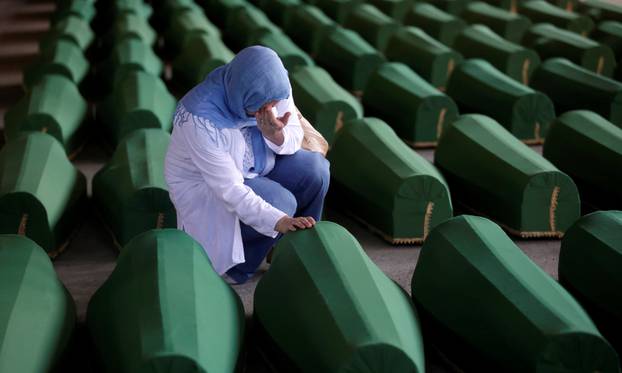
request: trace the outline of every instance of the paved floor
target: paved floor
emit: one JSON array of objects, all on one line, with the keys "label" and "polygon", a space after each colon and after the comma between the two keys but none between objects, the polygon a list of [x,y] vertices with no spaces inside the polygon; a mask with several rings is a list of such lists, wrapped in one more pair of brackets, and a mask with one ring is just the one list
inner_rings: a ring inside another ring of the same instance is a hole
[{"label": "paved floor", "polygon": [[[0,2],[3,8],[0,14],[0,119],[0,129],[3,125],[3,113],[22,96],[21,81],[21,69],[29,63],[37,53],[37,41],[48,27],[47,19],[53,10],[53,2],[49,0],[37,0],[25,1],[5,0]],[[54,262],[56,270],[76,301],[81,326],[78,336],[78,345],[84,344],[88,339],[82,328],[87,305],[91,296],[114,268],[117,252],[112,243],[111,238],[93,214],[89,214],[65,253]],[[390,277],[410,293],[410,280],[420,252],[420,246],[390,246],[360,225],[332,208],[330,202],[327,207],[327,218],[344,226],[357,238],[373,261]],[[516,242],[526,254],[547,272],[556,278],[559,247],[559,240],[529,240]],[[95,172],[105,163],[109,156],[97,141],[92,141],[73,163],[88,177],[89,184]],[[247,314],[252,313],[253,293],[261,273],[244,285],[234,287],[243,301]],[[77,371],[86,372],[96,369],[97,365],[88,354],[73,362]],[[440,362],[433,354],[428,361],[428,372],[448,372],[453,370]],[[248,372],[262,372],[266,369],[251,351],[248,358]],[[427,159],[432,160],[433,151],[421,151]]]}]

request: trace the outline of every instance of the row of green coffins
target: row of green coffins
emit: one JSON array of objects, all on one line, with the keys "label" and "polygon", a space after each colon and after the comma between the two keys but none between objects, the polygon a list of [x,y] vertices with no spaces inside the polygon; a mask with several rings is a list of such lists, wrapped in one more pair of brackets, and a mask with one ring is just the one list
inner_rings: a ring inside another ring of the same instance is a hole
[{"label": "row of green coffins", "polygon": [[[578,218],[579,198],[574,184],[569,178],[517,140],[499,125],[482,116],[464,116],[445,129],[436,159],[458,201],[496,220],[511,231],[526,236],[560,235]],[[440,174],[422,158],[398,140],[394,132],[382,121],[373,119],[355,120],[347,122],[338,132],[329,156],[333,166],[334,189],[341,195],[340,201],[346,209],[391,242],[421,242],[433,227],[452,216],[449,188]],[[4,233],[25,233],[51,253],[63,246],[79,218],[79,202],[85,195],[85,179],[69,164],[59,144],[49,135],[34,133],[10,141],[2,153],[2,177],[7,188],[3,191]],[[118,242],[122,245],[139,233],[150,228],[175,226],[175,212],[169,200],[162,167],[169,136],[160,129],[139,129],[127,135],[119,145],[112,159],[94,178],[93,190],[96,206]],[[562,116],[553,124],[551,140],[545,146],[543,155],[576,180],[584,200],[599,207],[618,208],[622,205],[622,195],[616,187],[619,182],[617,173],[622,157],[622,130],[591,112],[572,112]],[[55,181],[65,183],[54,190],[61,195],[49,195],[40,190],[40,185],[50,185],[47,179],[59,172],[74,176]],[[355,153],[365,158],[363,165],[375,164],[372,175],[353,168],[348,156]],[[340,116],[338,109],[324,111],[333,118]],[[466,146],[471,157],[462,156]],[[56,171],[49,173],[49,164]],[[49,152],[35,152],[47,148]],[[490,181],[482,186],[482,180]]]},{"label": "row of green coffins", "polygon": [[[49,135],[37,132],[25,132],[8,143],[0,153],[0,178],[2,182],[0,193],[0,211],[3,217],[0,223],[0,233],[13,233],[27,235],[54,257],[63,250],[85,214],[86,179],[69,161],[59,143]],[[163,173],[164,159],[169,139],[168,133],[160,129],[139,129],[126,136],[117,148],[110,162],[95,175],[93,183],[93,196],[95,204],[105,223],[110,229],[116,242],[122,245],[138,234],[149,229],[176,226],[175,210],[170,201]]]},{"label": "row of green coffins", "polygon": [[[340,372],[345,370],[379,372],[420,372],[424,370],[423,341],[420,332],[420,321],[425,339],[460,365],[474,363],[496,371],[514,371],[619,372],[619,358],[578,303],[558,284],[529,260],[495,224],[480,217],[460,216],[434,228],[422,250],[412,281],[412,292],[419,316],[405,293],[376,267],[349,232],[333,223],[320,222],[314,229],[288,234],[278,245],[270,270],[262,277],[255,293],[255,316],[260,346],[285,371]],[[238,363],[244,332],[244,312],[237,294],[214,272],[203,249],[185,233],[175,230],[151,230],[133,239],[123,249],[114,272],[93,297],[88,307],[87,322],[98,355],[107,372],[140,372],[167,368],[233,372]],[[0,304],[0,322],[5,335],[0,344],[0,367],[7,371],[40,372],[52,367],[69,339],[76,318],[71,298],[56,276],[48,258],[34,242],[18,235],[0,236],[0,254],[7,297]],[[572,227],[562,244],[560,277],[589,309],[609,317],[597,319],[602,330],[618,331],[622,315],[615,291],[620,278],[617,268],[622,257],[619,233],[622,226],[622,212],[607,212],[587,216]],[[28,337],[28,355],[23,354],[23,339]],[[438,278],[439,267],[447,275]],[[33,300],[42,304],[32,308]],[[40,325],[33,329],[33,319]]]},{"label": "row of green coffins", "polygon": [[[432,231],[422,249],[412,280],[412,296],[419,314],[426,346],[434,346],[457,365],[469,371],[504,372],[620,372],[619,357],[578,302],[561,286],[527,257],[504,233],[498,226],[485,218],[470,216],[460,216],[442,224]],[[604,216],[600,219],[593,216],[582,219],[569,231],[562,244],[560,271],[569,277],[563,280],[580,287],[587,298],[608,312],[614,310],[613,324],[598,324],[601,330],[621,330],[620,308],[617,284],[620,280],[619,271],[614,269],[622,257],[622,247],[619,239],[622,226],[618,212],[617,219]],[[597,273],[599,278],[592,283],[591,275]]]},{"label": "row of green coffins", "polygon": [[[67,153],[72,156],[84,145],[86,128],[83,124],[87,116],[88,107],[74,83],[65,76],[54,74],[47,74],[12,108],[5,115],[6,130],[5,137],[10,141],[25,131],[39,131],[48,133],[53,136],[64,146]],[[138,128],[158,128],[170,131],[176,102],[160,78],[144,70],[130,67],[121,70],[122,74],[117,74],[110,95],[98,105],[96,111],[96,118],[103,127],[108,143],[114,148],[123,136]],[[152,67],[144,65],[145,69],[160,69],[160,64]]]}]

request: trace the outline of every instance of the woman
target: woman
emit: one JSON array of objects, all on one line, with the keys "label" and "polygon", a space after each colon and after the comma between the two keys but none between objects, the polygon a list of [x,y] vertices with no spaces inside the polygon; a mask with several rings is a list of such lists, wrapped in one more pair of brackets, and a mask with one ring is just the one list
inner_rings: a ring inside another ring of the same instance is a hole
[{"label": "woman", "polygon": [[181,99],[174,117],[174,127],[165,163],[165,174],[172,201],[177,211],[178,227],[194,237],[205,249],[216,271],[230,282],[243,283],[252,276],[271,248],[283,234],[300,229],[311,228],[320,217],[329,182],[329,164],[321,154],[302,150],[303,132],[294,103],[287,72],[278,56],[271,49],[255,46],[244,49],[229,63],[211,72],[205,80],[191,90]]}]

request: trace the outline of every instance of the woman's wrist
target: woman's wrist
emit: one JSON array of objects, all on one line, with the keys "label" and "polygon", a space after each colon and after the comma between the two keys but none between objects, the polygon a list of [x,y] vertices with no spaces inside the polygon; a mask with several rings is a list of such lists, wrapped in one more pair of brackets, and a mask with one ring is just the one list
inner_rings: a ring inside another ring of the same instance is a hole
[{"label": "woman's wrist", "polygon": [[284,142],[285,138],[283,130],[279,130],[269,134],[264,134],[264,137],[275,145],[277,146],[281,146]]}]

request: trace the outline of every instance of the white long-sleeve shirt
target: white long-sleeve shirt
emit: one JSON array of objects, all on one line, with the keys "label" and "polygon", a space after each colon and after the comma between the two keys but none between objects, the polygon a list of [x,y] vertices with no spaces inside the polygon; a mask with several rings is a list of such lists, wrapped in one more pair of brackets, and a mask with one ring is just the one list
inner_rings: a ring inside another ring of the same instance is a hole
[{"label": "white long-sleeve shirt", "polygon": [[[244,178],[255,177],[255,174],[244,173],[243,161],[247,144],[240,129],[218,129],[208,120],[192,115],[180,104],[174,119],[173,131],[165,162],[165,175],[171,199],[177,210],[178,228],[185,231],[201,244],[208,255],[215,270],[221,275],[236,264],[245,262],[240,227],[240,220],[262,234],[273,237],[279,233],[274,230],[276,223],[286,214],[265,201],[244,184]],[[297,116],[293,98],[278,102],[274,109],[278,117],[283,116],[288,111],[292,113],[284,130],[284,143],[278,146],[264,138],[270,150],[266,152],[266,164],[264,175],[274,168],[275,154],[292,154],[299,150],[303,137],[303,131]]]}]

